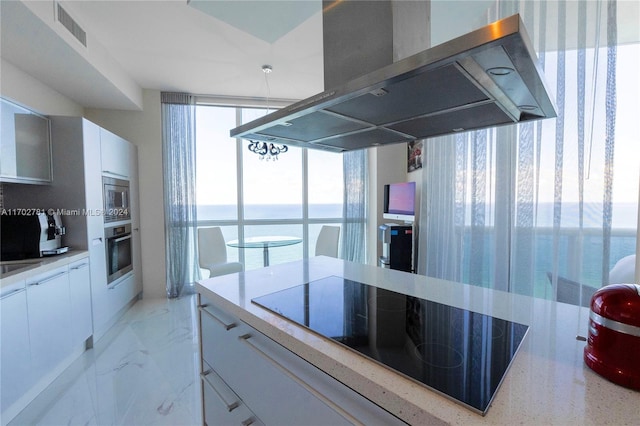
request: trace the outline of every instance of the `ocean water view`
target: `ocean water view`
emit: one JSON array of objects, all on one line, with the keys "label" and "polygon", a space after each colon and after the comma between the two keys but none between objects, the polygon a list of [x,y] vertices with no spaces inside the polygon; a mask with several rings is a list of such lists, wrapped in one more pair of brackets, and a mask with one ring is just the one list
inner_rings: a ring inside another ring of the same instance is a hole
[{"label": "ocean water view", "polygon": [[[254,205],[244,205],[244,219],[249,220],[302,219],[302,205],[298,204],[254,204]],[[237,205],[198,205],[197,208],[198,221],[215,220],[237,220],[238,214]],[[343,213],[343,204],[309,204],[309,217],[316,219],[330,218],[332,219],[341,218]]]},{"label": "ocean water view", "polygon": [[[559,276],[577,281],[593,287],[602,287],[602,259],[604,251],[604,244],[602,232],[602,206],[595,203],[585,203],[584,208],[582,232],[579,227],[578,203],[566,203],[562,205],[560,230],[554,238],[553,225],[553,203],[542,203],[538,205],[536,226],[527,229],[532,231],[526,245],[516,231],[512,236],[512,246],[516,252],[511,254],[521,262],[523,256],[527,256],[526,267],[520,272],[515,264],[512,268],[513,281],[528,282],[521,292],[544,298],[552,298],[552,287],[547,273],[556,270]],[[302,205],[247,205],[244,212],[245,218],[244,237],[274,235],[303,237]],[[634,203],[618,203],[613,206],[609,259],[609,269],[620,259],[635,252],[637,235],[638,205]],[[303,244],[307,243],[309,256],[313,256],[317,237],[324,220],[330,221],[342,218],[342,204],[310,204],[308,217],[315,223],[309,224],[309,241],[284,247],[269,248],[270,265],[301,259],[304,253]],[[460,227],[459,235],[463,238],[462,268],[460,281],[488,287],[496,286],[489,262],[496,262],[493,228],[486,227],[481,235],[484,265],[480,274],[471,272],[471,246],[472,230],[470,226]],[[198,207],[198,221],[211,227],[217,221],[237,221],[237,205],[205,205]],[[244,252],[244,263],[247,270],[263,267],[263,249],[246,248]],[[238,239],[238,227],[234,225],[224,225],[223,232],[227,241]],[[227,247],[230,260],[240,260],[240,249]],[[276,224],[259,221],[294,220],[299,223]],[[529,275],[533,272],[533,284],[529,278],[517,279],[520,273]],[[557,248],[557,260],[554,261],[554,244]],[[419,257],[418,262],[424,261]]]},{"label": "ocean water view", "polygon": [[[244,214],[245,218],[244,233],[245,237],[270,236],[289,236],[303,238],[302,211],[302,205],[245,205]],[[309,237],[308,241],[287,246],[269,248],[269,257],[271,265],[302,259],[304,254],[304,244],[307,244],[309,256],[313,256],[318,235],[323,224],[330,224],[339,227],[343,212],[342,204],[310,204],[308,216],[314,223],[309,224]],[[237,205],[199,205],[197,212],[199,222],[211,226],[216,224],[208,221],[237,221]],[[245,270],[249,270],[263,267],[263,248],[248,248],[242,249],[227,247],[228,259],[235,261],[242,261],[240,250],[244,250],[244,260]],[[227,242],[238,238],[238,227],[234,225],[221,225],[222,230]],[[279,221],[277,220],[293,221],[298,222],[281,224],[268,223],[260,224],[259,221]]]},{"label": "ocean water view", "polygon": [[[244,219],[249,220],[302,219],[302,204],[256,204],[244,206]],[[614,203],[611,217],[612,229],[636,229],[638,222],[638,203]],[[197,205],[198,221],[237,220],[238,214],[237,205]],[[330,219],[341,218],[343,213],[343,204],[309,204],[309,218],[315,219],[332,218]],[[583,228],[602,228],[602,203],[583,203]],[[561,228],[579,227],[579,203],[563,203],[561,207]],[[539,203],[536,210],[536,220],[535,227],[553,227],[554,203]],[[534,210],[533,206],[521,206],[521,210]],[[465,211],[470,211],[469,206],[465,206]]]}]

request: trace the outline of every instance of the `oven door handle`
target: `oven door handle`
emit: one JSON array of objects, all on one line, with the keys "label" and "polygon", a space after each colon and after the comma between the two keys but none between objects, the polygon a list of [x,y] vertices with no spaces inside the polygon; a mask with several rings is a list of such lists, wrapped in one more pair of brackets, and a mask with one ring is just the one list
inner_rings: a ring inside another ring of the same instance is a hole
[{"label": "oven door handle", "polygon": [[131,234],[115,239],[114,242],[117,243],[130,239],[131,239]]}]

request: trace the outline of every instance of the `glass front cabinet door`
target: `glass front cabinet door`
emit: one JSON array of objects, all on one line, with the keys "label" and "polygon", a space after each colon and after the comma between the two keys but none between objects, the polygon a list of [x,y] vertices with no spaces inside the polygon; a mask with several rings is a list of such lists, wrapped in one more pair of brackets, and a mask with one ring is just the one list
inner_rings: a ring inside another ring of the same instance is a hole
[{"label": "glass front cabinet door", "polygon": [[50,123],[49,119],[4,99],[0,99],[1,116],[0,120],[0,182],[32,183],[34,184],[51,182],[52,177]]}]

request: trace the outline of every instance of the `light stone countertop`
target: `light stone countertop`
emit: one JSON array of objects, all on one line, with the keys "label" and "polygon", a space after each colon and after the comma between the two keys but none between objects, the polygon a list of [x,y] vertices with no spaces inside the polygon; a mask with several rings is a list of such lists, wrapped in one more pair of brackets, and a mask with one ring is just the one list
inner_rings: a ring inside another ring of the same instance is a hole
[{"label": "light stone countertop", "polygon": [[11,271],[7,273],[0,274],[0,288],[6,287],[27,279],[35,275],[64,266],[89,256],[89,252],[85,250],[71,250],[66,253],[53,256],[48,256],[35,259],[29,259],[10,261],[1,261],[0,265],[6,265],[25,264],[25,267]]},{"label": "light stone countertop", "polygon": [[[640,393],[611,383],[590,370],[583,362],[584,342],[575,340],[577,335],[587,336],[589,309],[581,307],[390,270],[321,256],[301,261],[203,280],[197,284],[197,290],[218,307],[229,312],[322,370],[410,424],[526,424],[637,425],[640,421]],[[333,275],[339,276],[374,286],[529,325],[530,329],[485,416],[480,415],[327,338],[321,336],[251,303],[250,299]]]}]

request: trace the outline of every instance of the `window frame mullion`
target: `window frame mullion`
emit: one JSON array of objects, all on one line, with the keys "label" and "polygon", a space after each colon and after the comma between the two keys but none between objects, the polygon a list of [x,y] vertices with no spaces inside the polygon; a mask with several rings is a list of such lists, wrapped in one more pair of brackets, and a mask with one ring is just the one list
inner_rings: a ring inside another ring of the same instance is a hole
[{"label": "window frame mullion", "polygon": [[[244,240],[244,227],[245,223],[244,212],[244,201],[243,192],[244,182],[243,175],[244,177],[243,168],[243,139],[239,138],[236,138],[236,160],[237,162],[236,167],[237,173],[236,177],[237,183],[237,234],[240,241]],[[242,107],[235,107],[236,127],[242,125]],[[245,248],[238,248],[239,253],[239,262],[246,265],[245,256]]]}]

